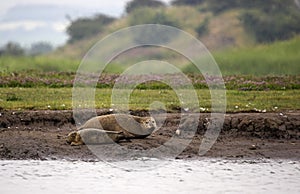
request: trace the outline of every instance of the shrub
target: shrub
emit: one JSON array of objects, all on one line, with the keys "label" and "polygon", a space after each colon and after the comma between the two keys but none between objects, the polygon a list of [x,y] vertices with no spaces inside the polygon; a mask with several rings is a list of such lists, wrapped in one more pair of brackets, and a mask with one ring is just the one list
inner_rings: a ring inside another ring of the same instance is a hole
[{"label": "shrub", "polygon": [[19,56],[24,55],[24,50],[20,45],[19,43],[12,42],[8,42],[2,49],[1,47],[0,54],[0,55],[4,55]]},{"label": "shrub", "polygon": [[275,13],[269,12],[264,12],[257,10],[244,11],[246,12],[241,14],[240,19],[243,23],[246,29],[250,32],[254,34],[257,41],[262,43],[265,42],[272,42],[278,40],[285,40],[290,38],[294,36],[295,34],[300,33],[300,11],[294,11],[290,10],[289,12],[279,12]]},{"label": "shrub", "polygon": [[90,37],[99,33],[104,29],[104,26],[114,21],[116,19],[115,18],[101,14],[100,14],[92,18],[80,18],[76,20],[71,22],[67,29],[67,33],[69,36],[69,42],[73,42],[79,40],[89,37]]},{"label": "shrub", "polygon": [[126,9],[125,7],[126,13],[130,13],[135,10],[140,8],[147,7],[157,8],[160,7],[165,7],[165,4],[163,2],[155,0],[133,0],[131,1],[126,4]]},{"label": "shrub", "polygon": [[[161,9],[155,10],[151,8],[141,8],[134,11],[133,12],[130,16],[130,25],[149,24],[158,24],[172,26],[177,27],[179,26],[175,19],[174,19],[170,16],[166,15],[166,13]],[[168,32],[164,32],[165,29],[163,29],[159,27],[155,28],[156,27],[151,27],[148,31],[147,27],[141,34],[135,34],[135,36],[134,40],[138,43],[150,42],[159,44],[164,43],[169,41],[170,34]],[[157,33],[161,34],[158,38]]]},{"label": "shrub", "polygon": [[200,36],[205,35],[207,33],[208,33],[209,28],[208,27],[209,23],[209,19],[210,18],[206,17],[203,22],[201,22],[199,26],[195,29],[199,37]]},{"label": "shrub", "polygon": [[194,5],[198,5],[204,2],[206,0],[174,0],[170,3],[173,5],[189,5],[193,6]]},{"label": "shrub", "polygon": [[209,9],[215,13],[218,14],[218,13],[232,9],[240,8],[247,9],[256,9],[261,10],[264,12],[272,12],[276,14],[276,12],[282,12],[283,9],[287,9],[294,8],[295,6],[294,0],[250,0],[222,0],[224,1],[216,0],[206,0]]},{"label": "shrub", "polygon": [[42,42],[33,43],[31,46],[29,53],[31,55],[38,55],[48,53],[52,51],[53,50],[53,46],[50,43],[41,41]]}]

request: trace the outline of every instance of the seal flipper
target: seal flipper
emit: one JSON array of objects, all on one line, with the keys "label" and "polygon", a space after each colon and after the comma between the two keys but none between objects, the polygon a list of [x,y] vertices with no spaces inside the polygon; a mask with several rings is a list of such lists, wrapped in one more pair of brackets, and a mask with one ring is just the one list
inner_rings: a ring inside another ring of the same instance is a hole
[{"label": "seal flipper", "polygon": [[116,139],[115,137],[115,142],[119,142],[121,140],[126,139],[126,137],[123,131],[116,131],[118,132],[114,131],[109,131],[112,133],[117,134]]},{"label": "seal flipper", "polygon": [[69,145],[74,146],[84,145],[84,143],[82,142],[71,142],[72,143]]}]

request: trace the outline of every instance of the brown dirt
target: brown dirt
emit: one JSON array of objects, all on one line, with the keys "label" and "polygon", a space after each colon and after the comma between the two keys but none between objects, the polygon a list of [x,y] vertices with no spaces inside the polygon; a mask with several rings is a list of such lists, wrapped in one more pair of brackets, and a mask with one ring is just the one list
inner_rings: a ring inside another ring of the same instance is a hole
[{"label": "brown dirt", "polygon": [[[0,159],[59,159],[82,160],[88,161],[97,159],[85,145],[81,146],[71,146],[65,142],[65,136],[72,130],[76,129],[72,111],[12,111],[0,110]],[[244,158],[287,158],[300,159],[300,111],[287,112],[281,113],[242,113],[226,114],[224,125],[220,135],[213,147],[203,157]],[[131,149],[150,149],[161,145],[173,136],[179,124],[180,118],[180,114],[176,113],[169,114],[161,129],[145,139],[135,139],[128,142],[122,142],[119,144]],[[193,140],[181,154],[176,158],[197,158],[201,140],[206,129],[207,118],[209,118],[209,114],[204,113],[200,115],[197,133]],[[109,113],[109,111],[99,109],[98,114],[100,115]],[[133,114],[143,116],[147,113],[142,111],[140,112],[133,112]]]}]

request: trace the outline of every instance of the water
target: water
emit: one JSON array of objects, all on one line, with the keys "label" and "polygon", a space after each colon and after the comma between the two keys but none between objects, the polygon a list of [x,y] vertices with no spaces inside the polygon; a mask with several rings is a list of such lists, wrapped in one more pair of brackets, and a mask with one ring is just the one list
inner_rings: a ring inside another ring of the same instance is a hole
[{"label": "water", "polygon": [[[300,193],[300,161],[280,160],[234,160],[212,159],[190,160],[170,160],[162,161],[161,160],[138,160],[118,162],[114,162],[113,165],[102,162],[40,161],[27,160],[19,161],[4,160],[0,161],[0,193],[93,193]],[[115,166],[130,167],[125,170]]]}]

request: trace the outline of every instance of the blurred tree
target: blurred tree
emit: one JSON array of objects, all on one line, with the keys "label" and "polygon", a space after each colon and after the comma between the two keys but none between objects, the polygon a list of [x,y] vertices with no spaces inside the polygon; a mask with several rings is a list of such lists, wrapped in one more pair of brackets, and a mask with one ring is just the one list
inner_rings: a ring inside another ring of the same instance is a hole
[{"label": "blurred tree", "polygon": [[[217,14],[218,14],[231,9],[243,9],[240,16],[240,19],[244,25],[248,32],[252,33],[257,41],[258,42],[272,42],[272,41],[289,39],[296,34],[300,33],[300,13],[297,8],[294,0],[250,0],[228,0],[224,1],[216,0],[205,0],[207,3],[207,9]],[[197,30],[202,31],[200,26]]]},{"label": "blurred tree", "polygon": [[[247,6],[249,1],[250,0],[222,0],[224,1],[216,0],[207,0],[208,8],[215,13],[219,13],[225,11],[229,9],[232,9],[242,5]],[[251,2],[257,1],[255,0],[251,0]],[[245,4],[241,3],[244,1]]]},{"label": "blurred tree", "polygon": [[19,43],[13,42],[9,42],[1,49],[0,54],[3,55],[10,55],[17,56],[24,55],[25,51],[24,50],[20,45]]},{"label": "blurred tree", "polygon": [[168,25],[178,27],[178,25],[175,19],[174,19],[170,16],[166,15],[166,13],[162,10],[150,8],[141,8],[136,10],[135,10],[131,13],[130,18],[130,25],[149,24],[157,24]]},{"label": "blurred tree", "polygon": [[[175,19],[165,13],[164,10],[159,9],[147,8],[139,8],[141,9],[134,10],[130,15],[130,25],[149,24],[158,24],[171,26],[175,27],[179,27],[179,26]],[[159,44],[165,43],[169,41],[169,36],[168,32],[165,32],[165,29],[161,27],[157,26],[158,27],[149,28],[145,28],[145,30],[139,34],[135,34],[135,41],[139,43],[150,42],[151,42]],[[158,33],[161,36],[157,36]]]},{"label": "blurred tree", "polygon": [[241,14],[240,19],[243,23],[248,32],[252,32],[256,38],[257,42],[272,42],[272,41],[289,39],[295,35],[300,33],[300,12],[296,7],[293,0],[287,0],[283,1],[279,0],[266,0],[262,1],[256,0],[251,4],[249,5],[251,9],[248,9]]},{"label": "blurred tree", "polygon": [[30,55],[38,55],[48,53],[52,51],[53,49],[52,45],[50,43],[46,42],[39,42],[32,44],[30,49],[29,52]]},{"label": "blurred tree", "polygon": [[206,1],[204,0],[174,0],[170,2],[172,3],[170,4],[175,5],[189,5],[193,6],[194,5],[198,5]]},{"label": "blurred tree", "polygon": [[99,14],[93,18],[80,18],[76,20],[71,22],[67,29],[67,33],[69,36],[69,42],[71,43],[97,34],[103,31],[104,27],[109,24],[115,20],[115,18],[103,14]]},{"label": "blurred tree", "polygon": [[300,12],[291,10],[287,13],[279,12],[273,13],[265,12],[257,10],[250,10],[245,12],[239,17],[248,31],[253,33],[258,43],[259,42],[270,42],[278,40],[284,40],[288,39],[292,37],[296,34],[300,34]]},{"label": "blurred tree", "polygon": [[204,0],[208,3],[208,8],[215,13],[219,13],[227,10],[236,8],[255,9],[259,9],[268,12],[280,11],[280,9],[290,7],[295,7],[295,5],[294,0],[250,0],[228,0],[224,1],[216,0]]},{"label": "blurred tree", "polygon": [[198,35],[199,36],[206,35],[204,34],[208,33],[209,29],[208,24],[209,26],[209,18],[207,17],[202,21],[204,22],[201,22],[199,26],[195,27],[197,28],[195,29]]},{"label": "blurred tree", "polygon": [[127,3],[125,8],[126,12],[126,13],[130,13],[134,10],[138,8],[145,7],[151,7],[155,8],[159,7],[163,7],[167,6],[162,2],[157,0],[133,0]]}]

